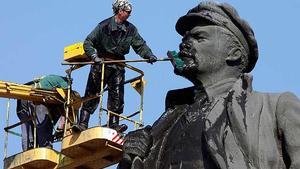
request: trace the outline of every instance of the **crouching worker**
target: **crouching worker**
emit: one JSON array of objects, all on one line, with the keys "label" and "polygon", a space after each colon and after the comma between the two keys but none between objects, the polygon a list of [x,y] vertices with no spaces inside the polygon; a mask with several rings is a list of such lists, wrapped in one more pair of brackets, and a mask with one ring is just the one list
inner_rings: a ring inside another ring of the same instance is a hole
[{"label": "crouching worker", "polygon": [[[17,107],[16,109],[18,117],[22,123],[21,126],[22,143],[22,147],[23,151],[25,151],[34,148],[34,125],[36,125],[36,147],[47,147],[52,148],[53,140],[53,136],[52,134],[54,126],[59,119],[59,123],[56,130],[55,137],[61,137],[63,134],[63,132],[65,117],[63,116],[64,108],[62,104],[58,105],[59,104],[45,104],[35,103],[31,101],[25,100],[17,100]],[[48,90],[53,90],[56,88],[61,88],[66,89],[68,85],[67,82],[67,78],[56,75],[47,75],[33,81],[26,83],[26,85],[31,85],[35,88],[43,89]]]}]

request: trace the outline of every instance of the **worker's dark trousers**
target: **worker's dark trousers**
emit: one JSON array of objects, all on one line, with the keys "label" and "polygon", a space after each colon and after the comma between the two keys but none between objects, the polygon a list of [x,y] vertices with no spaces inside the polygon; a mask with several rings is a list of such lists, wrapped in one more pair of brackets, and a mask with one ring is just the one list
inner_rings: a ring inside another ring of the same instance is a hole
[{"label": "worker's dark trousers", "polygon": [[[53,126],[57,121],[59,119],[60,115],[59,113],[52,114],[52,116],[50,116],[49,112],[46,106],[42,105],[43,104],[38,105],[34,105],[31,101],[22,100],[18,100],[17,103],[17,115],[21,121],[27,120],[30,116],[34,116],[33,115],[34,110],[36,113],[36,120],[35,118],[36,126],[36,135],[37,133],[36,139],[37,147],[52,147],[52,136]],[[33,148],[34,140],[34,125],[33,120],[26,121],[26,122],[21,125],[22,145],[23,151]]]},{"label": "worker's dark trousers", "polygon": [[[125,78],[125,72],[124,67],[119,66],[115,65],[107,65],[105,66],[104,77],[104,86],[106,86],[107,84],[108,92],[107,109],[116,113],[119,114],[123,113],[124,103],[124,85],[123,85]],[[100,95],[101,85],[101,65],[92,65],[91,68],[89,75],[85,92],[85,97],[93,96],[97,94],[98,92]],[[95,111],[99,103],[99,97],[94,99],[93,99],[84,103],[83,104],[81,111],[86,111],[91,114]],[[111,115],[109,118],[109,125],[118,124],[119,122],[119,117],[117,116]]]}]

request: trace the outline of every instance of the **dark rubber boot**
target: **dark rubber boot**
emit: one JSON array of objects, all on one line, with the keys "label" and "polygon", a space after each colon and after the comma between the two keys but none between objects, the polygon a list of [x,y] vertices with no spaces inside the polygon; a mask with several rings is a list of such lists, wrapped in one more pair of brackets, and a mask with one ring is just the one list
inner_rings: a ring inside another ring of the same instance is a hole
[{"label": "dark rubber boot", "polygon": [[90,115],[90,113],[84,110],[82,111],[81,111],[80,115],[80,119],[79,124],[76,124],[72,126],[72,130],[75,132],[80,132],[85,130],[89,127],[88,126]]},{"label": "dark rubber boot", "polygon": [[121,133],[127,130],[128,128],[129,127],[125,124],[123,124],[119,125],[115,123],[116,124],[114,124],[111,126],[109,127],[115,130],[120,133]]},{"label": "dark rubber boot", "polygon": [[56,141],[61,141],[63,137],[64,131],[64,129],[57,128],[54,134],[53,135],[53,139],[54,143]]}]

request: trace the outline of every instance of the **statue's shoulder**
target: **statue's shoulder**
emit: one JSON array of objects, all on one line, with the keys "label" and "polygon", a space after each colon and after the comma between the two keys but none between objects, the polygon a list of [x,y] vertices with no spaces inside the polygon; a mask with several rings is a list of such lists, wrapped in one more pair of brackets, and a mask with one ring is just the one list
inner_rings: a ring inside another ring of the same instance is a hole
[{"label": "statue's shoulder", "polygon": [[185,88],[172,90],[168,91],[168,92],[166,96],[165,104],[166,110],[175,106],[178,105],[190,104],[194,102],[195,91],[195,87],[193,86],[191,87]]},{"label": "statue's shoulder", "polygon": [[184,107],[189,104],[194,102],[194,98],[195,92],[194,87],[190,87],[186,88],[178,89],[168,91],[166,98],[165,105],[166,103],[165,111],[154,123],[152,126],[152,134],[154,138],[159,139],[164,135],[165,131],[169,129],[169,128],[183,112],[184,111]]}]

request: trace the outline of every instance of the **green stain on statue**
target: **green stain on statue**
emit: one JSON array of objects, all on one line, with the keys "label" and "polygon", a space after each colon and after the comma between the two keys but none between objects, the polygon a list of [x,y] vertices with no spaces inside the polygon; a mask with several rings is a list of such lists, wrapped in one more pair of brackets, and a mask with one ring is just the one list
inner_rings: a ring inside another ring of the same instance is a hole
[{"label": "green stain on statue", "polygon": [[183,70],[184,63],[182,59],[180,58],[179,57],[178,52],[174,51],[168,51],[167,53],[168,57],[172,59],[172,63],[175,68],[181,71],[182,70]]}]

